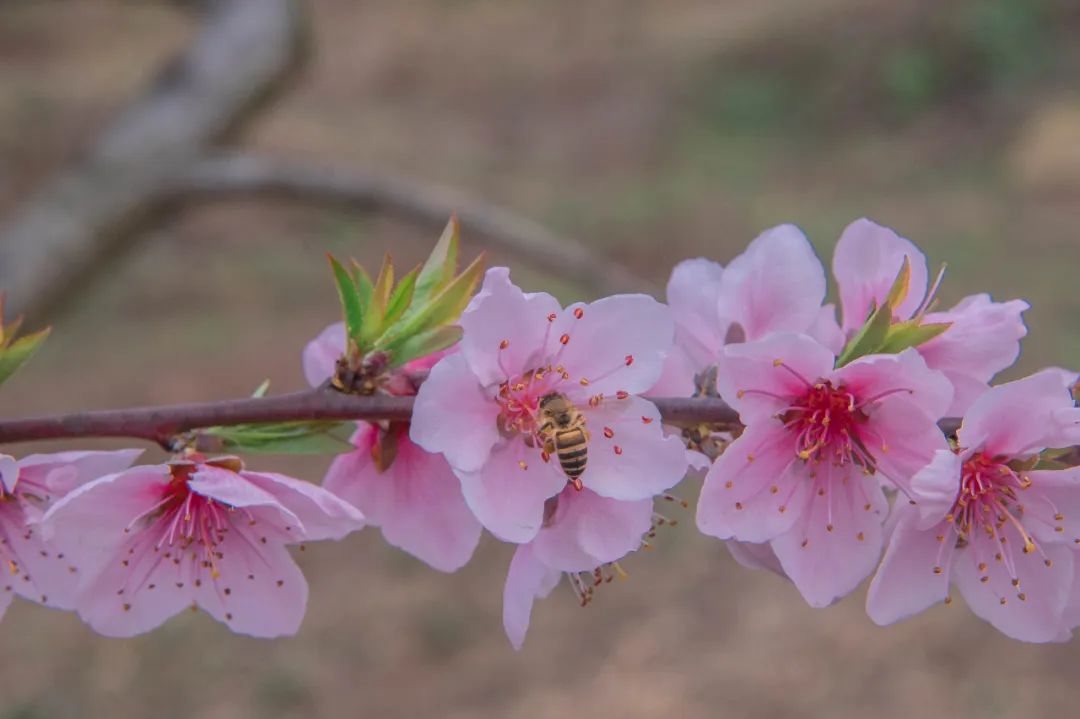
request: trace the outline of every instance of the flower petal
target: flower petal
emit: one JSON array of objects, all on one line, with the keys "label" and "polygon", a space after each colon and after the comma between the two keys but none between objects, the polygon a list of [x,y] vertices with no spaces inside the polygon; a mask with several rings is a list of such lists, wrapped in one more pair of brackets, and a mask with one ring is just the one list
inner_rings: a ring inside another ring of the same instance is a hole
[{"label": "flower petal", "polygon": [[882,522],[889,506],[875,477],[861,475],[850,466],[841,469],[824,462],[817,468],[823,475],[830,488],[823,496],[813,492],[808,508],[793,528],[773,540],[771,544],[784,570],[811,606],[825,607],[854,590],[860,582],[873,572],[881,556],[882,544]]},{"label": "flower petal", "polygon": [[459,477],[465,500],[481,524],[503,541],[522,543],[532,540],[540,530],[543,519],[545,501],[562,490],[567,480],[554,459],[546,463],[541,460],[537,452],[526,447],[522,441],[510,440],[495,448],[482,468],[475,472],[455,472]]},{"label": "flower petal", "polygon": [[564,366],[574,382],[587,379],[588,386],[579,391],[584,394],[613,394],[620,390],[638,394],[649,390],[661,376],[666,355],[674,344],[674,322],[669,308],[647,295],[614,295],[589,304],[575,304],[560,313],[553,325],[548,340],[547,353],[552,363]]},{"label": "flower petal", "polygon": [[900,499],[893,511],[900,516],[893,531],[883,560],[869,587],[866,604],[867,613],[874,622],[880,625],[887,625],[914,615],[945,599],[948,594],[952,550],[955,546],[955,536],[950,525],[943,521],[926,529],[918,529],[920,518],[918,511]]},{"label": "flower petal", "polygon": [[276,497],[242,475],[232,471],[208,465],[200,465],[187,482],[191,491],[204,497],[212,499],[231,507],[245,509],[284,537],[291,537],[299,532],[299,540],[306,536],[306,530],[301,519]]},{"label": "flower petal", "polygon": [[507,636],[515,650],[521,650],[530,622],[531,609],[535,599],[546,597],[557,584],[562,573],[547,567],[536,559],[531,545],[526,544],[518,547],[511,562],[504,589],[503,608],[503,623]]},{"label": "flower petal", "polygon": [[302,360],[304,375],[311,388],[320,386],[335,374],[337,360],[344,354],[347,341],[346,330],[344,322],[338,322],[328,326],[313,340],[306,345],[302,354]]},{"label": "flower petal", "polygon": [[868,413],[874,411],[875,406],[901,401],[910,402],[919,407],[931,420],[935,421],[944,416],[952,401],[952,387],[944,373],[930,369],[915,349],[908,349],[896,355],[872,355],[860,358],[837,370],[833,377],[852,392],[860,403],[874,402],[867,409]]},{"label": "flower petal", "polygon": [[1052,370],[1040,372],[1022,379],[996,386],[979,397],[970,407],[958,432],[959,446],[981,450],[992,456],[1018,457],[1032,455],[1046,448],[1060,448],[1080,443],[1080,425],[1075,424],[1079,412],[1069,392],[1062,382],[1060,373]]},{"label": "flower petal", "polygon": [[[531,368],[531,363],[538,361],[550,329],[549,314],[562,312],[557,299],[546,293],[524,293],[510,281],[508,268],[494,267],[487,271],[482,288],[469,304],[460,321],[465,334],[460,344],[462,353],[473,373],[482,385],[486,387],[508,379],[507,373],[516,374]],[[499,349],[505,341],[506,347]]]},{"label": "flower petal", "polygon": [[39,527],[27,524],[27,517],[22,505],[24,501],[17,497],[0,503],[0,558],[3,562],[5,574],[10,577],[5,594],[12,591],[27,599],[47,606],[65,609],[72,609],[79,576],[70,558],[44,542]]},{"label": "flower petal", "polygon": [[745,251],[728,265],[722,276],[719,295],[719,315],[741,325],[748,341],[758,340],[775,331],[805,332],[816,320],[825,296],[826,286],[825,272],[811,245],[801,231],[793,225],[781,225],[767,230],[752,241]]},{"label": "flower petal", "polygon": [[48,499],[53,499],[66,494],[76,487],[103,476],[128,469],[137,458],[144,452],[140,449],[126,449],[113,451],[73,451],[44,454],[33,454],[22,458],[19,462],[22,477],[46,488],[49,493]]},{"label": "flower petal", "polygon": [[585,486],[605,497],[620,500],[636,500],[649,499],[677,484],[685,475],[688,468],[686,449],[679,437],[665,435],[656,406],[641,397],[631,396],[622,400],[614,399],[606,400],[596,407],[582,407],[591,438],[588,447],[588,464],[581,479]]},{"label": "flower petal", "polygon": [[590,571],[606,563],[616,561],[639,548],[643,536],[650,530],[653,506],[651,500],[633,501],[619,501],[602,497],[587,489],[579,491],[567,487],[557,498],[557,506],[549,524],[542,529],[532,544],[536,558],[549,567],[568,572]]},{"label": "flower petal", "polygon": [[[949,449],[948,442],[934,420],[919,407],[902,395],[898,395],[884,401],[874,409],[863,433],[863,442],[874,455],[878,473],[902,491],[910,499],[918,499],[911,485],[912,478],[934,460],[935,452]],[[936,505],[927,508],[927,512],[933,512]]]},{"label": "flower petal", "polygon": [[465,502],[459,481],[443,457],[425,452],[405,436],[399,437],[397,457],[383,473],[378,471],[370,451],[376,432],[372,425],[361,423],[361,427],[352,439],[358,450],[335,457],[322,486],[361,509],[370,524],[380,527],[386,542],[413,555],[440,571],[453,572],[467,563],[479,541],[481,526]]},{"label": "flower petal", "polygon": [[1026,473],[1032,484],[1022,493],[1024,525],[1036,540],[1043,543],[1065,543],[1074,547],[1080,545],[1080,466],[1059,470],[1039,470]]},{"label": "flower petal", "polygon": [[660,377],[644,396],[667,397],[688,397],[693,395],[696,390],[695,378],[697,374],[703,367],[692,360],[684,348],[677,344],[672,348],[665,359]]},{"label": "flower petal", "polygon": [[765,570],[787,579],[779,560],[769,543],[752,543],[729,539],[725,543],[732,557],[742,566],[754,570]]},{"label": "flower petal", "polygon": [[830,303],[821,307],[814,321],[805,332],[823,345],[836,355],[841,353],[846,343],[844,334],[836,319],[836,306]]},{"label": "flower petal", "polygon": [[[1011,366],[1020,354],[1020,340],[1028,333],[1021,316],[1030,306],[1025,301],[1017,300],[1003,303],[993,302],[987,293],[967,297],[949,311],[927,314],[925,323],[951,323],[951,327],[942,334],[920,346],[918,350],[931,368],[944,372],[954,384],[966,389],[986,384],[999,372]],[[956,395],[948,412],[951,416],[962,416],[979,394],[969,389]]]},{"label": "flower petal", "polygon": [[836,246],[833,262],[833,272],[839,286],[843,317],[842,326],[845,332],[849,333],[861,327],[868,317],[872,306],[882,304],[902,266],[904,255],[909,258],[911,269],[909,292],[905,300],[899,304],[896,314],[902,321],[910,318],[923,301],[927,290],[927,268],[925,255],[908,240],[897,235],[894,231],[864,218],[851,223],[843,232]]},{"label": "flower petal", "polygon": [[364,526],[364,517],[360,510],[322,487],[276,473],[243,471],[241,477],[275,498],[277,502],[300,520],[304,534],[294,537],[292,541],[340,539]]},{"label": "flower petal", "polygon": [[[909,486],[909,498],[917,504],[913,510],[920,516],[916,526],[922,528],[935,525],[949,513],[957,497],[961,484],[962,459],[950,449],[935,450],[932,461],[912,476]],[[905,498],[899,497],[896,503],[906,505]]]},{"label": "flower petal", "polygon": [[0,454],[0,486],[8,493],[13,493],[20,474],[18,462],[11,456],[4,454]]},{"label": "flower petal", "polygon": [[697,525],[703,533],[723,539],[735,538],[747,542],[762,542],[770,540],[789,530],[795,524],[808,500],[811,481],[805,476],[805,466],[796,462],[793,437],[776,421],[763,425],[750,425],[715,462],[706,475],[697,509]]},{"label": "flower petal", "polygon": [[698,258],[683,261],[676,265],[667,284],[666,296],[676,324],[676,344],[683,348],[697,370],[714,363],[724,344],[730,320],[723,319],[718,315],[720,286],[723,270],[720,264],[704,258]]},{"label": "flower petal", "polygon": [[720,357],[717,385],[720,396],[738,412],[743,423],[748,425],[760,421],[767,421],[788,406],[791,399],[805,394],[809,384],[832,373],[835,356],[825,347],[806,335],[779,333],[761,341],[728,345]]},{"label": "flower petal", "polygon": [[435,365],[416,396],[410,429],[410,439],[429,452],[444,454],[448,462],[457,469],[466,472],[478,470],[485,462],[499,437],[496,421],[499,410],[498,405],[484,394],[462,354],[454,354],[444,358]]},{"label": "flower petal", "polygon": [[[1062,617],[1073,581],[1073,552],[1068,546],[1044,545],[1041,552],[1024,553],[1013,551],[1011,558],[1018,584],[1014,586],[1012,574],[1004,561],[994,560],[999,546],[993,539],[980,532],[975,534],[967,547],[957,551],[954,559],[952,577],[971,610],[1007,636],[1024,641],[1035,642],[1059,641],[1062,637]],[[1024,541],[1009,525],[1004,528],[1011,546],[1022,547]],[[985,571],[980,570],[980,563],[985,566]]]}]

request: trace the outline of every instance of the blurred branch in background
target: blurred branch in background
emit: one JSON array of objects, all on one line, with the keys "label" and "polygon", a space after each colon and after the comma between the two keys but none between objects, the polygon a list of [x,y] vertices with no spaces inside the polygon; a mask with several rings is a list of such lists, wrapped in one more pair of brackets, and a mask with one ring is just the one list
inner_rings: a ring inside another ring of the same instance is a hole
[{"label": "blurred branch in background", "polygon": [[464,226],[494,246],[544,269],[605,293],[652,289],[648,283],[615,262],[596,255],[586,247],[557,236],[536,223],[453,190],[365,172],[316,167],[241,154],[219,154],[222,142],[234,138],[247,120],[284,86],[305,60],[308,37],[305,15],[299,0],[224,0],[198,4],[206,14],[201,30],[182,55],[172,60],[87,151],[83,160],[66,171],[0,225],[0,287],[6,288],[12,310],[33,316],[50,313],[111,257],[131,245],[141,231],[191,202],[249,195],[270,195],[363,211],[384,212],[437,229],[456,211]]}]

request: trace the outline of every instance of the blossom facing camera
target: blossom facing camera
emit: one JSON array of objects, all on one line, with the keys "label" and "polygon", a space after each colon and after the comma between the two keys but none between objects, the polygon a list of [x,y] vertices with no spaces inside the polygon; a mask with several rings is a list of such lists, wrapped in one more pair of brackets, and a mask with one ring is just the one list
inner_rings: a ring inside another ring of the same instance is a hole
[{"label": "blossom facing camera", "polygon": [[14,594],[43,605],[63,609],[72,609],[76,586],[80,577],[80,566],[75,558],[55,549],[46,539],[38,522],[53,503],[80,485],[107,474],[125,469],[141,454],[141,450],[120,450],[116,451],[73,451],[50,454],[29,455],[19,460],[0,454],[0,557],[7,580],[0,587],[0,618],[6,610]]},{"label": "blossom facing camera", "polygon": [[1074,584],[1074,548],[1080,544],[1080,468],[1039,469],[1045,450],[1080,444],[1080,414],[1059,371],[1051,370],[992,388],[973,403],[957,434],[957,450],[940,450],[911,483],[918,505],[898,501],[888,548],[867,595],[867,612],[876,623],[888,624],[917,613],[938,602],[949,602],[949,584],[956,586],[973,613],[1014,639],[1037,642],[1066,640],[1076,622],[1066,616]]},{"label": "blossom facing camera", "polygon": [[[336,456],[323,481],[323,487],[355,506],[363,513],[368,524],[379,527],[385,540],[438,570],[448,572],[456,571],[469,561],[479,541],[481,526],[465,502],[460,483],[444,457],[424,451],[410,439],[408,422],[379,423],[357,422],[357,429],[351,439],[356,450]],[[341,357],[346,345],[346,331],[343,322],[328,327],[305,348],[303,356],[305,376],[314,388],[332,376],[337,358]],[[406,363],[402,368],[406,373],[427,370],[446,353],[441,352]],[[414,395],[416,389],[400,374],[385,385],[393,394]]]},{"label": "blossom facing camera", "polygon": [[951,400],[951,386],[941,373],[930,370],[915,351],[866,357],[834,370],[835,354],[806,335],[775,334],[763,341],[729,346],[720,359],[718,385],[721,396],[737,410],[746,429],[707,472],[697,512],[698,527],[707,535],[753,543],[769,542],[783,569],[812,606],[825,606],[854,589],[876,566],[882,549],[882,524],[889,509],[882,488],[883,478],[910,495],[910,478],[948,445],[936,424]]},{"label": "blossom facing camera", "polygon": [[141,466],[94,480],[72,491],[49,510],[42,521],[56,546],[82,563],[83,571],[75,599],[77,613],[96,631],[109,636],[130,637],[151,630],[185,608],[199,607],[237,632],[259,637],[272,637],[296,633],[307,603],[307,583],[285,546],[310,540],[338,539],[364,525],[361,512],[322,488],[278,474],[247,471],[233,456],[208,460],[195,457],[163,465]]},{"label": "blossom facing camera", "polygon": [[[686,451],[680,439],[663,435],[656,406],[639,396],[657,381],[675,329],[668,309],[646,295],[621,295],[563,308],[547,293],[525,293],[511,283],[507,268],[491,268],[482,287],[460,319],[464,332],[459,352],[441,359],[417,394],[410,435],[423,449],[443,454],[459,478],[468,505],[484,526],[504,541],[523,543],[535,538],[542,525],[545,502],[574,480],[601,496],[624,501],[646,500],[678,483],[687,468]],[[573,465],[546,428],[541,401],[559,395],[584,424],[585,454],[580,454],[580,436],[576,436]]]}]

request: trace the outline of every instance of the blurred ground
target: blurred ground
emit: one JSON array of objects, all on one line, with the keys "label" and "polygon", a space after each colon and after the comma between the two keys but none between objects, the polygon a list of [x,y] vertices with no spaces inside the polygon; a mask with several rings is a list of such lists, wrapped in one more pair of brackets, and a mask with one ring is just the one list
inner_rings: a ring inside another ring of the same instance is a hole
[{"label": "blurred ground", "polygon": [[[461,186],[580,238],[661,283],[675,260],[702,254],[725,262],[763,228],[786,220],[802,225],[826,257],[842,225],[863,213],[893,226],[951,267],[942,295],[947,304],[974,290],[1031,300],[1031,335],[1017,373],[1050,364],[1080,364],[1078,201],[1080,197],[1080,6],[1067,0],[868,3],[851,0],[550,2],[321,0],[312,3],[317,56],[298,87],[259,121],[247,144],[286,155],[386,170]],[[0,628],[0,717],[423,717],[702,716],[751,717],[1070,716],[1076,711],[1080,645],[1031,647],[1004,639],[970,616],[960,602],[896,627],[878,629],[864,616],[859,594],[827,610],[811,611],[781,579],[737,567],[717,542],[696,535],[689,521],[660,538],[658,552],[629,560],[630,581],[605,588],[591,607],[579,610],[565,588],[537,607],[525,650],[513,654],[501,632],[501,588],[510,550],[488,540],[466,570],[446,578],[382,544],[376,530],[313,548],[301,558],[313,589],[307,619],[297,638],[269,643],[238,637],[202,616],[184,615],[154,634],[130,641],[99,639],[70,616],[16,601]],[[300,387],[299,350],[337,312],[322,252],[353,254],[369,262],[388,247],[403,261],[416,261],[432,238],[387,221],[248,203],[201,210],[159,231],[54,320],[56,333],[36,363],[2,392],[3,415],[240,395],[268,376],[278,391]],[[0,6],[0,214],[71,157],[191,31],[186,19],[166,4],[153,2],[8,0]],[[590,295],[497,255],[527,287],[555,289],[567,300]],[[326,462],[255,458],[251,465],[283,467],[317,481]]]}]

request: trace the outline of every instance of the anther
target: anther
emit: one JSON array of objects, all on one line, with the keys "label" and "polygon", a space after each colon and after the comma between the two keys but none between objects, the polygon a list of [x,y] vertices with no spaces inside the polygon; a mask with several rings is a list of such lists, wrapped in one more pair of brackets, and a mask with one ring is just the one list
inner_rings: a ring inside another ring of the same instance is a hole
[{"label": "anther", "polygon": [[625,358],[625,362],[626,366],[629,366],[633,364],[634,360],[634,358],[632,354],[628,354]]},{"label": "anther", "polygon": [[519,467],[523,470],[527,470],[528,466],[526,462],[524,460],[520,460],[518,463]]},{"label": "anther", "polygon": [[582,318],[584,313],[582,307],[581,309],[580,307],[575,309],[573,313],[575,318],[577,319],[581,319]]},{"label": "anther", "polygon": [[562,345],[567,345],[570,340],[570,335],[565,333],[561,335],[559,340]]},{"label": "anther", "polygon": [[642,416],[641,418],[643,423],[647,425],[652,423],[654,421],[652,417]]},{"label": "anther", "polygon": [[616,445],[613,448],[615,454],[617,455],[621,455],[623,454],[623,450],[620,446]]},{"label": "anther", "polygon": [[551,313],[547,316],[547,320],[550,322],[554,322],[557,318],[557,314],[555,313]]},{"label": "anther", "polygon": [[499,345],[499,349],[502,350],[506,349],[509,345],[509,341],[508,339],[504,339],[500,341]]},{"label": "anther", "polygon": [[603,433],[606,438],[610,438],[614,437],[614,431],[609,427],[603,427]]},{"label": "anther", "polygon": [[629,393],[624,390],[620,390],[616,392],[616,398],[620,400],[624,400],[629,397]]}]

